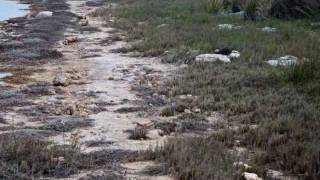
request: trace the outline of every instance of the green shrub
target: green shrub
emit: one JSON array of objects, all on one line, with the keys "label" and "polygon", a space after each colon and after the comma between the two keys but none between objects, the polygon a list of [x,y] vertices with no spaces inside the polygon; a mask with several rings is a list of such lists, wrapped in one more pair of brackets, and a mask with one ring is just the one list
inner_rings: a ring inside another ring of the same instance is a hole
[{"label": "green shrub", "polygon": [[206,8],[207,12],[216,14],[223,10],[224,6],[224,4],[223,0],[207,0],[206,4]]},{"label": "green shrub", "polygon": [[297,18],[312,17],[320,13],[320,1],[318,0],[274,0],[271,7],[270,11],[270,15],[275,17],[282,18]]},{"label": "green shrub", "polygon": [[246,4],[245,5],[245,20],[249,20],[256,21],[259,16],[259,0],[248,0]]}]

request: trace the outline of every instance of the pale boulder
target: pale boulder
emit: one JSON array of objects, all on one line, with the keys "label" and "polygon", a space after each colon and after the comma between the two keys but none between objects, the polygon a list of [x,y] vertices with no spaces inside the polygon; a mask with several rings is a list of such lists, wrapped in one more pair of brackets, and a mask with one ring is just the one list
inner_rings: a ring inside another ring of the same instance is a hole
[{"label": "pale boulder", "polygon": [[220,61],[225,63],[229,63],[231,62],[230,58],[226,55],[216,54],[203,54],[196,56],[196,57],[195,61],[198,62],[213,62]]},{"label": "pale boulder", "polygon": [[246,180],[262,180],[262,178],[259,178],[257,174],[253,173],[244,172],[243,174],[243,178]]},{"label": "pale boulder", "polygon": [[232,51],[229,55],[217,54],[203,54],[196,56],[196,57],[195,61],[200,62],[213,62],[218,61],[226,63],[230,63],[232,59],[233,60],[240,58],[240,53],[237,51]]},{"label": "pale boulder", "polygon": [[42,18],[49,17],[53,16],[53,12],[49,11],[43,11],[39,12],[36,16],[36,18]]},{"label": "pale boulder", "polygon": [[67,75],[63,73],[58,73],[54,79],[53,81],[53,85],[56,86],[65,86],[69,85],[70,81]]},{"label": "pale boulder", "polygon": [[288,55],[286,56],[284,56],[277,59],[268,60],[267,63],[272,66],[287,66],[296,65],[298,62],[298,58],[294,56]]}]

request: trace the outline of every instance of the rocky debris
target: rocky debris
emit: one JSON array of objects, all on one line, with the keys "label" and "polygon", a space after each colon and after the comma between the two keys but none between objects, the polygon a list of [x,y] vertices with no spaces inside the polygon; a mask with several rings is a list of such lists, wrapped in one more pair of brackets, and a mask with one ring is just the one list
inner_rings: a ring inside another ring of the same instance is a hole
[{"label": "rocky debris", "polygon": [[78,40],[77,37],[69,36],[71,37],[66,37],[63,43],[65,45],[70,45],[75,43],[79,41]]},{"label": "rocky debris", "polygon": [[0,21],[0,28],[8,25],[9,24],[8,21]]},{"label": "rocky debris", "polygon": [[61,156],[60,157],[52,158],[51,160],[54,162],[63,163],[65,160],[65,158]]},{"label": "rocky debris", "polygon": [[48,130],[60,132],[68,132],[78,128],[84,127],[88,127],[93,125],[93,121],[94,120],[81,117],[72,117],[74,118],[67,117],[69,118],[62,117],[58,117],[60,118],[50,119],[49,119],[48,123],[38,129],[43,130]]},{"label": "rocky debris", "polygon": [[8,77],[14,75],[12,73],[6,72],[0,72],[0,79]]},{"label": "rocky debris", "polygon": [[159,136],[163,136],[164,132],[162,130],[158,129],[151,129],[153,130],[149,130],[147,134],[147,138],[148,137],[151,139],[157,139],[161,137]]},{"label": "rocky debris", "polygon": [[45,103],[38,106],[38,108],[42,113],[50,115],[54,115],[59,116],[63,115],[74,116],[87,116],[88,114],[92,114],[100,112],[104,110],[103,107],[95,105],[90,105],[78,102],[66,102],[62,100],[55,99],[49,103]]},{"label": "rocky debris", "polygon": [[282,173],[278,171],[272,170],[268,170],[266,176],[271,179],[276,180],[282,180],[284,177],[283,173]]},{"label": "rocky debris", "polygon": [[64,73],[60,72],[61,73],[58,73],[55,77],[53,81],[53,85],[56,86],[68,86],[70,82],[70,80],[68,76]]},{"label": "rocky debris", "polygon": [[196,107],[194,107],[193,109],[192,107],[192,112],[197,113],[201,113],[201,109]]},{"label": "rocky debris", "polygon": [[233,165],[235,167],[244,169],[246,171],[252,168],[252,167],[247,164],[240,161],[241,162],[234,162]]},{"label": "rocky debris", "polygon": [[74,70],[69,70],[67,71],[68,75],[69,78],[73,80],[79,80],[84,76],[86,76],[86,73],[84,72],[80,72],[76,70],[72,69]]},{"label": "rocky debris", "polygon": [[262,178],[259,178],[257,174],[253,173],[244,172],[243,174],[243,178],[246,180],[262,180]]},{"label": "rocky debris", "polygon": [[163,28],[168,26],[168,24],[161,24],[156,27],[158,28]]},{"label": "rocky debris", "polygon": [[39,82],[39,83],[32,84],[21,88],[20,92],[21,92],[28,95],[40,95],[44,96],[49,95],[56,95],[56,92],[54,88],[51,84],[43,82]]},{"label": "rocky debris", "polygon": [[268,26],[261,29],[263,32],[273,33],[271,32],[275,32],[278,30],[276,29],[277,28],[269,27]]},{"label": "rocky debris", "polygon": [[238,51],[233,50],[228,56],[231,60],[232,60],[240,58],[241,55],[240,54]]},{"label": "rocky debris", "polygon": [[82,19],[79,21],[79,25],[82,26],[87,26],[89,23],[87,19]]},{"label": "rocky debris", "polygon": [[298,58],[294,56],[288,55],[281,57],[277,59],[269,60],[267,62],[269,65],[274,66],[289,66],[296,65],[298,62]]},{"label": "rocky debris", "polygon": [[236,59],[240,57],[240,53],[237,51],[231,51],[231,53],[227,55],[221,54],[203,54],[196,56],[196,57],[195,61],[202,62],[211,62],[220,61],[226,63],[230,63],[232,59],[233,60]]},{"label": "rocky debris", "polygon": [[34,17],[38,18],[42,18],[49,17],[53,16],[53,12],[49,11],[42,11],[40,12]]}]

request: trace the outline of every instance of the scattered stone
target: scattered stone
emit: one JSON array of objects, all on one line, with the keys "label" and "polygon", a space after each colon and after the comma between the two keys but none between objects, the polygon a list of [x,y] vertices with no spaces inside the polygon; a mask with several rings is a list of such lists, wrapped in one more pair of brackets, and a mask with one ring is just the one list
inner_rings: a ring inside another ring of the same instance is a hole
[{"label": "scattered stone", "polygon": [[269,65],[274,66],[287,66],[296,65],[298,62],[298,58],[294,56],[288,55],[286,56],[284,56],[277,59],[269,60],[267,62]]},{"label": "scattered stone", "polygon": [[63,163],[65,161],[64,157],[61,156],[57,158],[53,158],[52,161],[54,162],[58,162]]},{"label": "scattered stone", "polygon": [[221,31],[221,29],[226,29],[230,30],[233,29],[234,26],[231,24],[219,24],[218,27]]},{"label": "scattered stone", "polygon": [[219,30],[226,30],[239,29],[242,27],[240,26],[235,26],[232,24],[219,24],[218,27]]},{"label": "scattered stone", "polygon": [[89,23],[87,19],[82,19],[79,21],[79,25],[82,26],[87,26]]},{"label": "scattered stone", "polygon": [[36,16],[36,18],[42,18],[49,17],[53,16],[53,12],[49,11],[43,11],[39,12]]},{"label": "scattered stone", "polygon": [[284,179],[284,177],[283,173],[278,171],[272,170],[268,170],[266,176],[271,179],[276,180],[280,180]]},{"label": "scattered stone", "polygon": [[220,61],[226,63],[230,63],[231,61],[229,57],[225,55],[217,54],[203,54],[196,56],[196,57],[195,61],[200,62],[213,62]]},{"label": "scattered stone", "polygon": [[151,139],[157,139],[163,135],[165,133],[160,129],[152,129],[154,130],[149,130],[147,136],[148,137]]},{"label": "scattered stone", "polygon": [[142,22],[138,22],[137,24],[143,26],[143,25],[147,25],[147,22],[141,21]]},{"label": "scattered stone", "polygon": [[263,32],[267,32],[270,33],[275,32],[278,30],[275,28],[269,27],[265,27],[261,29]]},{"label": "scattered stone", "polygon": [[8,25],[9,24],[8,21],[0,21],[0,27],[3,27]]},{"label": "scattered stone", "polygon": [[228,55],[231,60],[237,59],[240,58],[240,53],[237,51],[234,50]]},{"label": "scattered stone", "polygon": [[14,75],[12,73],[6,72],[0,72],[0,79],[8,77]]},{"label": "scattered stone", "polygon": [[217,49],[214,54],[203,54],[196,56],[196,61],[201,61],[210,62],[219,61],[227,63],[232,62],[230,61],[236,59],[240,58],[240,53],[238,51],[229,49],[230,48],[225,48],[221,49]]},{"label": "scattered stone", "polygon": [[169,26],[166,24],[161,24],[157,26],[157,28],[161,28]]},{"label": "scattered stone", "polygon": [[257,174],[253,173],[244,172],[243,174],[243,178],[246,180],[262,180],[262,178],[259,178]]},{"label": "scattered stone", "polygon": [[240,161],[241,162],[234,162],[233,165],[235,167],[242,168],[246,171],[250,169],[251,168],[253,168],[247,164]]},{"label": "scattered stone", "polygon": [[63,43],[65,45],[70,45],[79,41],[78,40],[76,37],[66,37]]},{"label": "scattered stone", "polygon": [[201,109],[199,108],[194,108],[192,111],[195,113],[201,113]]},{"label": "scattered stone", "polygon": [[225,16],[232,17],[244,17],[245,12],[243,11],[238,11],[240,12],[234,12],[222,14]]},{"label": "scattered stone", "polygon": [[56,86],[68,86],[70,82],[69,79],[65,73],[58,73],[54,79],[53,81],[53,85]]},{"label": "scattered stone", "polygon": [[184,112],[188,114],[191,114],[193,112],[191,110],[187,109],[185,109]]}]

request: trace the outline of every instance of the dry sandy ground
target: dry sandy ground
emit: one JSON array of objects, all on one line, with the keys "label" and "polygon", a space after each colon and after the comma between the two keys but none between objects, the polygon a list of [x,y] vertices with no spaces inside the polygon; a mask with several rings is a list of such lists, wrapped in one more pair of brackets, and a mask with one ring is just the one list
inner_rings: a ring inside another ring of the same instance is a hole
[{"label": "dry sandy ground", "polygon": [[[97,114],[93,114],[89,115],[85,113],[81,114],[94,120],[94,125],[91,127],[79,129],[69,133],[65,133],[49,138],[57,143],[62,144],[68,143],[71,137],[77,136],[82,146],[83,152],[91,152],[106,149],[129,150],[138,151],[145,150],[161,143],[165,140],[166,136],[160,136],[157,130],[151,128],[148,133],[149,140],[132,140],[128,139],[128,135],[125,131],[129,129],[134,129],[137,123],[142,124],[150,124],[154,118],[159,118],[158,113],[149,114],[141,112],[135,112],[121,113],[115,110],[130,107],[136,107],[138,102],[143,101],[132,88],[134,85],[138,85],[140,81],[147,81],[146,77],[159,80],[158,82],[149,82],[150,87],[156,86],[155,84],[165,81],[176,67],[167,64],[163,64],[156,58],[136,58],[121,54],[111,53],[110,50],[120,48],[127,44],[123,42],[118,42],[106,45],[100,43],[102,40],[110,38],[112,29],[104,26],[104,20],[88,16],[87,17],[90,27],[94,27],[99,30],[82,33],[75,29],[68,29],[64,36],[69,37],[76,37],[78,42],[69,45],[57,44],[57,49],[62,52],[66,60],[62,65],[46,65],[45,68],[48,72],[33,76],[38,80],[44,80],[53,79],[56,73],[74,71],[80,74],[81,79],[76,83],[63,88],[68,96],[64,98],[64,103],[69,104],[75,104],[80,106],[84,104],[94,106],[94,104],[101,102],[105,103],[105,110]],[[153,162],[134,162],[121,165],[126,169],[123,173],[127,179],[171,179],[170,177],[164,176],[148,176],[139,174],[139,171],[149,166],[153,165]],[[94,7],[86,7],[84,1],[69,1],[72,12],[80,16],[85,16],[96,9]],[[106,146],[94,147],[88,147],[84,144],[91,141],[104,141],[113,143]],[[91,172],[85,172],[68,179],[78,179]],[[87,93],[91,93],[95,94],[92,98],[82,97]],[[46,103],[49,98],[43,98],[41,103]],[[91,57],[83,57],[88,55]]]}]

